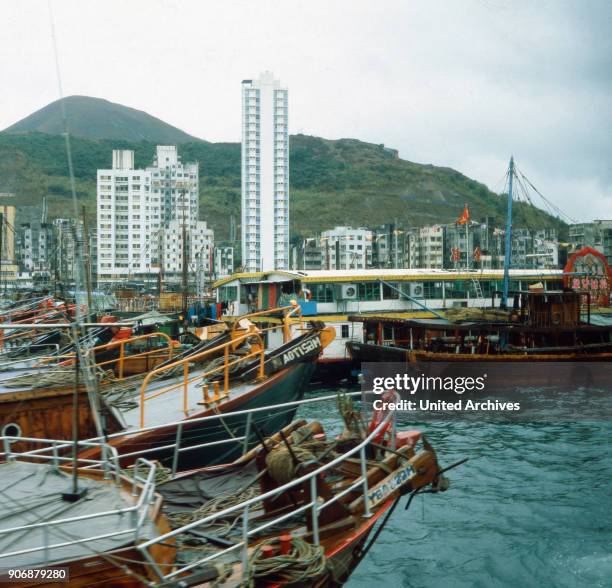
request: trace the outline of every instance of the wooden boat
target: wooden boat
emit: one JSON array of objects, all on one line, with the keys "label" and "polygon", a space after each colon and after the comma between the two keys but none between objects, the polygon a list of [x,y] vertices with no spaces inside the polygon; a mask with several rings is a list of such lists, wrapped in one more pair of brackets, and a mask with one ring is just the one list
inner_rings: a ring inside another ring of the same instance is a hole
[{"label": "wooden boat", "polygon": [[370,541],[374,542],[403,495],[447,490],[448,482],[440,468],[435,451],[419,431],[399,432],[394,440],[385,436],[391,429],[392,413],[388,413],[367,432],[355,425],[360,418],[351,410],[343,412],[348,427],[339,438],[328,438],[318,422],[296,421],[229,465],[186,472],[157,487],[164,498],[164,510],[175,530],[138,547],[144,552],[173,538],[177,543],[177,559],[173,570],[159,570],[158,583],[173,582],[204,586],[234,586],[246,583],[255,586],[301,585],[322,587],[343,585],[373,543],[366,544],[375,526],[380,525]]},{"label": "wooden boat", "polygon": [[[320,423],[297,420],[264,439],[231,464],[185,471],[164,482],[167,473],[157,463],[140,458],[130,470],[119,470],[117,455],[110,445],[98,444],[101,460],[61,458],[62,441],[39,440],[37,449],[25,454],[14,449],[25,441],[18,438],[1,438],[7,462],[0,464],[0,488],[5,498],[0,508],[0,558],[19,568],[55,568],[65,586],[200,586],[277,585],[338,586],[345,582],[376,540],[403,495],[410,494],[407,507],[415,494],[445,491],[449,483],[441,469],[434,449],[418,431],[396,431],[393,411],[377,415],[367,430],[346,396],[338,404],[346,426],[342,435],[328,439]],[[24,581],[27,586],[51,586],[58,576]],[[307,403],[329,401],[328,397],[303,401]],[[45,479],[45,493],[41,497],[40,486]]]},{"label": "wooden boat", "polygon": [[514,311],[506,313],[506,320],[481,319],[482,310],[476,309],[462,309],[465,315],[457,320],[457,314],[449,313],[448,319],[403,319],[381,316],[356,315],[349,318],[364,324],[364,342],[347,346],[353,358],[360,361],[404,361],[413,358],[426,361],[609,361],[612,356],[612,327],[592,325],[589,318],[582,320],[579,292],[565,291],[540,293],[528,292],[520,294],[520,306]]},{"label": "wooden boat", "polygon": [[[0,491],[4,499],[0,502],[0,564],[3,568],[2,583],[6,585],[44,586],[99,587],[107,586],[140,587],[154,579],[147,561],[135,547],[147,538],[154,538],[169,532],[168,522],[161,510],[162,498],[155,490],[156,464],[141,459],[138,470],[130,479],[117,469],[112,461],[70,463],[70,459],[56,456],[49,461],[41,459],[40,453],[30,455],[13,451],[10,440],[4,438],[6,462],[0,464]],[[172,543],[155,546],[151,554],[159,566],[171,564],[176,556]],[[37,443],[40,452],[41,445],[49,448],[55,443],[44,440]]]},{"label": "wooden boat", "polygon": [[[102,433],[112,436],[112,443],[124,453],[145,448],[157,449],[151,456],[167,464],[173,457],[173,452],[165,447],[176,437],[176,423],[183,422],[181,434],[184,446],[198,445],[210,440],[226,438],[228,429],[239,435],[247,429],[246,417],[238,416],[212,425],[196,420],[205,416],[270,405],[268,413],[260,415],[262,429],[268,435],[290,422],[294,414],[276,412],[272,405],[301,398],[319,353],[333,338],[332,331],[319,322],[303,328],[300,335],[271,351],[265,349],[264,334],[247,320],[245,329],[239,323],[226,337],[206,343],[201,350],[183,356],[175,361],[167,362],[146,373],[145,377],[127,378],[106,388],[100,387],[101,394],[94,394],[92,410],[92,391],[81,390],[77,404],[80,439],[97,437]],[[75,405],[72,390],[67,386],[62,389],[42,390],[2,390],[0,394],[0,420],[6,434],[69,440],[72,435],[72,411],[67,408]],[[179,464],[180,468],[231,460],[237,448],[220,451],[217,447],[207,451],[182,455]]]},{"label": "wooden boat", "polygon": [[[586,321],[581,318],[580,293],[568,292],[523,293],[520,307],[508,313],[506,321],[477,320],[479,311],[473,312],[456,322],[448,319],[400,319],[381,316],[353,316],[352,320],[364,322],[365,342],[346,344],[356,372],[369,363],[402,363],[412,373],[434,377],[451,376],[474,376],[473,369],[486,370],[489,389],[512,388],[517,385],[557,387],[559,391],[579,386],[608,388],[612,377],[612,327],[592,325],[587,316]],[[589,363],[597,363],[597,368],[590,369]]]}]

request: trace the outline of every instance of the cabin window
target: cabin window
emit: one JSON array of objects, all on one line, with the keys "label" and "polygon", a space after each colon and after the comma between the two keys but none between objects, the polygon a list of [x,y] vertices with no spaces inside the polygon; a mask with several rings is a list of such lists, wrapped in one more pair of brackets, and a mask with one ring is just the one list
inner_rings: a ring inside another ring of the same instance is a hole
[{"label": "cabin window", "polygon": [[373,283],[358,283],[358,297],[360,301],[380,301],[380,284],[377,282]]},{"label": "cabin window", "polygon": [[344,340],[345,339],[349,338],[349,325],[347,324],[342,324],[341,327],[341,336]]},{"label": "cabin window", "polygon": [[238,290],[237,286],[224,286],[219,288],[219,302],[231,302],[237,299]]},{"label": "cabin window", "polygon": [[306,286],[311,292],[312,296],[312,300],[321,303],[329,303],[334,302],[334,288],[332,284],[310,284]]},{"label": "cabin window", "polygon": [[383,295],[383,299],[388,300],[394,300],[400,298],[400,285],[396,283],[391,284],[383,283],[382,288]]},{"label": "cabin window", "polygon": [[445,282],[445,295],[447,299],[465,299],[468,297],[467,292],[467,283],[463,280],[456,280],[451,282]]},{"label": "cabin window", "polygon": [[443,299],[443,286],[442,282],[424,282],[423,285],[422,296],[427,299]]}]

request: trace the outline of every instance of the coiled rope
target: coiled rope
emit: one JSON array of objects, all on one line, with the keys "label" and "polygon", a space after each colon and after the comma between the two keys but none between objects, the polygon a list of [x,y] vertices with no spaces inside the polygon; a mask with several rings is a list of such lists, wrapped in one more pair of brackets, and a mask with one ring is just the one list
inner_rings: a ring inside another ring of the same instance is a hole
[{"label": "coiled rope", "polygon": [[284,555],[280,554],[275,556],[264,558],[262,552],[263,546],[277,546],[280,542],[278,538],[268,539],[258,544],[251,553],[248,562],[248,577],[247,584],[250,588],[254,587],[257,579],[264,578],[267,583],[289,583],[311,581],[327,573],[327,562],[323,547],[319,545],[313,545],[300,538],[292,537],[290,553]]},{"label": "coiled rope", "polygon": [[[166,515],[172,527],[177,528],[184,525],[204,518],[246,501],[259,495],[261,490],[256,486],[252,486],[237,494],[221,495],[207,501],[194,511],[183,511],[165,514]],[[237,511],[226,516],[224,520],[210,525],[211,526],[220,526],[224,527],[223,532],[228,533],[236,519],[242,515],[241,511]]]},{"label": "coiled rope", "polygon": [[298,465],[294,461],[294,457],[299,462],[311,461],[316,459],[314,453],[308,448],[297,446],[292,446],[292,452],[290,453],[286,446],[279,445],[267,454],[265,461],[268,473],[273,480],[281,486],[288,483],[295,478],[296,469]]}]

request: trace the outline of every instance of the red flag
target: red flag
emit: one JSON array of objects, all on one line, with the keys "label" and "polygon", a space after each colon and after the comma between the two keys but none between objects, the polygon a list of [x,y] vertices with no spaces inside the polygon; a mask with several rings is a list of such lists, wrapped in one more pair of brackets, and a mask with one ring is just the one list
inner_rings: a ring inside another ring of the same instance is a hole
[{"label": "red flag", "polygon": [[468,205],[469,204],[465,203],[463,212],[460,218],[456,220],[456,224],[464,225],[465,224],[469,221],[470,217],[469,212]]}]

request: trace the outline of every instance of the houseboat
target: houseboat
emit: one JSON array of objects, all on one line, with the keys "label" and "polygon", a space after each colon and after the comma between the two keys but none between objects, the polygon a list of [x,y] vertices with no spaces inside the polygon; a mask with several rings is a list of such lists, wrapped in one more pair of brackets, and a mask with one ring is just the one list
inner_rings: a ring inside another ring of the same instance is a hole
[{"label": "houseboat", "polygon": [[[302,316],[316,318],[335,328],[336,337],[320,356],[313,379],[318,380],[333,380],[349,376],[351,360],[347,350],[347,343],[364,341],[363,322],[349,320],[349,316],[385,313],[386,317],[402,319],[422,319],[439,318],[444,310],[460,308],[486,308],[492,306],[495,295],[502,287],[504,270],[500,269],[461,270],[423,269],[345,269],[347,270],[281,271],[250,273],[238,273],[218,281],[214,285],[218,302],[224,303],[227,310],[225,316],[231,318],[295,300],[301,305]],[[541,284],[544,292],[563,289],[565,275],[562,270],[511,269],[510,274],[510,288],[515,291],[528,290],[530,286]]]}]

